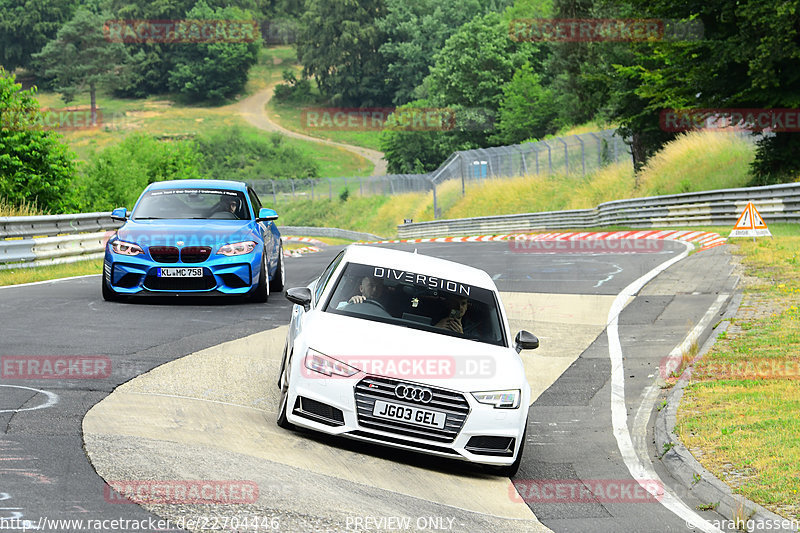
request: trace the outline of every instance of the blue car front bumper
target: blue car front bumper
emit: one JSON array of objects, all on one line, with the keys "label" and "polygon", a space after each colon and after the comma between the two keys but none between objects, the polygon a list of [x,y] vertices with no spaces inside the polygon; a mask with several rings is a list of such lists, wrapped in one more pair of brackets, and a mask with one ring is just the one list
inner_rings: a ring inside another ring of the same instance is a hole
[{"label": "blue car front bumper", "polygon": [[[246,295],[258,282],[262,261],[261,252],[238,256],[211,255],[207,260],[197,263],[163,263],[154,261],[145,254],[137,256],[125,256],[106,251],[104,262],[104,280],[114,292],[120,295],[160,295],[177,294],[216,295]],[[159,268],[202,268],[203,277],[159,277]]]}]

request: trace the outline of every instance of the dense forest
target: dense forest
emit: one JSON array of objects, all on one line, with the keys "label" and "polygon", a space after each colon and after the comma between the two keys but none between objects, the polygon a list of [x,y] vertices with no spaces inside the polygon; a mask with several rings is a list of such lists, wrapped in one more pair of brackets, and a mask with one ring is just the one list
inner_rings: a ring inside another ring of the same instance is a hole
[{"label": "dense forest", "polygon": [[[415,131],[388,123],[380,138],[391,173],[425,172],[436,168],[454,150],[513,144],[544,137],[566,127],[591,122],[617,125],[630,145],[636,169],[678,133],[663,124],[664,110],[721,109],[797,109],[800,99],[800,1],[716,0],[685,2],[661,0],[289,0],[0,0],[0,104],[5,117],[31,104],[34,94],[14,88],[14,77],[32,79],[39,88],[58,91],[68,102],[78,94],[102,90],[127,99],[169,93],[190,102],[219,105],[241,92],[261,47],[277,43],[294,43],[303,72],[297,76],[287,71],[275,97],[303,104],[349,107],[396,107],[395,119],[416,109],[448,109],[457,119],[444,131]],[[15,199],[33,167],[42,170],[36,186],[24,185],[44,207],[57,210],[67,208],[59,197],[76,168],[52,132],[20,132],[8,127],[7,117],[0,131],[0,197]],[[795,180],[800,168],[800,139],[795,128],[776,128],[761,137],[752,169],[753,185]],[[245,38],[197,39],[186,33],[178,46],[152,33],[137,33],[131,21],[250,21]],[[192,156],[177,154],[170,156],[191,162]]]}]

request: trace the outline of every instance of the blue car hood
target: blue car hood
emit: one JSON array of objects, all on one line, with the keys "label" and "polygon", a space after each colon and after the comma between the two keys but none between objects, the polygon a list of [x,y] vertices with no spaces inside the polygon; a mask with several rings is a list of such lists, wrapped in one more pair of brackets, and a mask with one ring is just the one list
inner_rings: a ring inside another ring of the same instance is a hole
[{"label": "blue car hood", "polygon": [[255,231],[253,221],[215,220],[162,220],[127,221],[118,231],[118,235],[121,240],[138,244],[145,247],[154,246],[211,246],[216,248],[224,244],[248,240],[261,240]]}]

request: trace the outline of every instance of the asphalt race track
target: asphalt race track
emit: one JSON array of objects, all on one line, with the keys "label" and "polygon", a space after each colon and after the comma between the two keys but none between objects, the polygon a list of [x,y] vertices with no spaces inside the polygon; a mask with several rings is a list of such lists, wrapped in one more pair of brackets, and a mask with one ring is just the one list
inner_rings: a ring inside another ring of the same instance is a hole
[{"label": "asphalt race track", "polygon": [[[101,300],[99,276],[0,289],[0,353],[1,357],[50,356],[93,356],[111,370],[97,379],[29,379],[4,372],[0,378],[0,528],[11,531],[155,531],[158,519],[170,518],[170,530],[181,530],[180,517],[190,514],[214,518],[188,529],[311,531],[690,531],[687,521],[722,519],[712,511],[696,511],[697,504],[659,466],[652,438],[652,414],[659,392],[652,387],[662,361],[699,322],[720,313],[733,288],[728,254],[724,246],[697,253],[674,264],[631,296],[618,294],[661,264],[685,252],[684,244],[668,241],[655,253],[513,253],[506,242],[405,244],[391,246],[466,263],[489,271],[502,293],[513,331],[528,327],[541,338],[541,349],[523,354],[534,394],[522,467],[514,480],[499,479],[469,465],[298,432],[288,432],[275,427],[277,363],[292,305],[274,293],[267,304],[198,299],[112,303]],[[116,499],[104,479],[250,479],[260,496],[246,505],[150,505],[145,508]],[[323,270],[339,246],[286,261],[287,287],[305,285]],[[638,468],[669,493],[657,500],[642,491],[631,471]],[[240,513],[265,519],[255,528],[223,526],[223,517]],[[608,497],[581,493],[570,500],[553,489],[581,485],[608,491]],[[144,527],[90,528],[87,523],[126,519]],[[622,503],[610,492],[623,490]],[[617,317],[613,309],[626,304]]]}]

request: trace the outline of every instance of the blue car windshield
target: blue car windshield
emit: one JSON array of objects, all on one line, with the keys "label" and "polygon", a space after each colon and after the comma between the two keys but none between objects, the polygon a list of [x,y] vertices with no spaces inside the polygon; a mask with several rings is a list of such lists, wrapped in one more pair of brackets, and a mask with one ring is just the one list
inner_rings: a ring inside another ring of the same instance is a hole
[{"label": "blue car windshield", "polygon": [[507,346],[496,297],[493,291],[432,275],[400,270],[391,267],[349,263],[340,276],[324,310],[326,312],[457,337],[500,346]]},{"label": "blue car windshield", "polygon": [[216,189],[198,189],[177,188],[150,190],[144,194],[132,214],[132,219],[136,220],[157,219],[209,219],[232,220],[250,220],[251,216],[243,192],[239,191]]}]

